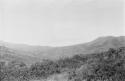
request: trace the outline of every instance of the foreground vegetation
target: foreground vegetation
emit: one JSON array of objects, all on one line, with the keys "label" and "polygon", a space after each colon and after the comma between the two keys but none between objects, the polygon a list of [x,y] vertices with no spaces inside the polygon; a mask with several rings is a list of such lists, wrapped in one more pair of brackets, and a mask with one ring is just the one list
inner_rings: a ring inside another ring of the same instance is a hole
[{"label": "foreground vegetation", "polygon": [[53,76],[53,77],[56,76],[60,77],[61,75],[61,80],[63,76],[64,76],[68,77],[63,79],[65,79],[68,81],[106,81],[125,81],[125,47],[122,47],[117,49],[112,49],[112,48],[105,52],[90,54],[86,54],[76,55],[70,58],[66,58],[54,61],[49,60],[45,60],[41,62],[38,62],[29,66],[22,62],[13,61],[6,64],[4,61],[0,62],[0,81],[22,81],[39,80],[45,80]]}]

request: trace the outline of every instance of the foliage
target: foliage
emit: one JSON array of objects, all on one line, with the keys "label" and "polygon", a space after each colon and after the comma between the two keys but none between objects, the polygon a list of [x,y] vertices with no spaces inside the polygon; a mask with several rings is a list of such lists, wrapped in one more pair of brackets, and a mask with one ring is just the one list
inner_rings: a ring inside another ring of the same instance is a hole
[{"label": "foliage", "polygon": [[32,66],[27,66],[25,63],[16,61],[13,61],[6,64],[5,62],[0,62],[0,81],[28,81],[32,79],[46,79],[50,76],[56,74],[60,74],[64,72],[68,73],[69,77],[69,81],[106,81],[125,81],[125,47],[123,47],[116,49],[112,49],[112,48],[105,52],[91,54],[81,55],[76,55],[72,57],[68,58],[61,59],[54,61],[49,60],[45,60],[41,62],[37,62],[37,63],[30,65]]},{"label": "foliage", "polygon": [[[125,48],[121,47],[123,48],[116,49],[118,50],[113,49],[109,49],[109,51],[101,53],[102,54],[96,54],[91,56],[90,59],[91,60],[88,60],[86,64],[83,65],[74,72],[75,73],[71,75],[70,73],[70,79],[69,77],[70,81],[72,79],[74,81],[84,81],[82,80],[91,81],[125,81],[125,76],[124,78],[125,74]],[[75,75],[75,76],[72,75],[76,74]]]}]

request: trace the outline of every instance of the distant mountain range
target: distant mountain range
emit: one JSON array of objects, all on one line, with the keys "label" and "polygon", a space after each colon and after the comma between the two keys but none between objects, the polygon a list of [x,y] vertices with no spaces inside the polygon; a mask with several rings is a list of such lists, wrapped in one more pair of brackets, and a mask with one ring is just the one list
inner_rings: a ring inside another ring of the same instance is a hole
[{"label": "distant mountain range", "polygon": [[0,44],[0,60],[12,61],[13,60],[23,61],[27,63],[32,63],[36,62],[41,61],[44,59],[50,59],[52,60],[66,57],[70,57],[77,54],[87,54],[100,52],[108,50],[110,48],[114,48],[125,47],[125,36],[114,37],[112,36],[108,36],[106,37],[100,37],[96,39],[93,41],[87,43],[75,45],[69,46],[57,47],[41,46],[33,46],[22,44],[14,44],[1,41]]}]

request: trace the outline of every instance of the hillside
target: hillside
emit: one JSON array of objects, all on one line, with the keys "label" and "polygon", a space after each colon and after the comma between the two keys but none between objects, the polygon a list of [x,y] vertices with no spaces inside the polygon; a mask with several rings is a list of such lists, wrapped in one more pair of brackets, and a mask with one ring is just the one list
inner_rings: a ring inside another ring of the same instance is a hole
[{"label": "hillside", "polygon": [[104,52],[96,53],[81,55],[76,55],[72,57],[63,59],[60,59],[56,61],[47,60],[43,62],[38,62],[33,64],[29,67],[28,67],[24,64],[18,64],[12,63],[8,65],[5,66],[3,63],[0,63],[0,80],[3,81],[125,81],[125,47],[119,47],[121,48],[114,49],[110,48],[109,50]]},{"label": "hillside", "polygon": [[32,56],[28,55],[25,53],[26,55],[18,53],[17,51],[3,46],[0,46],[0,61],[4,61],[9,62],[14,61],[23,62],[27,64],[31,64],[39,61],[42,59]]},{"label": "hillside", "polygon": [[42,56],[42,54],[46,55],[47,58],[54,58],[54,59],[58,57],[59,59],[59,57],[63,57],[72,56],[78,54],[87,54],[99,52],[106,51],[110,48],[117,48],[125,46],[125,37],[123,36],[117,37],[110,36],[106,37],[102,37],[98,38],[93,41],[87,43],[70,46],[58,47],[53,48],[48,51],[43,52],[39,54],[36,55],[41,56]]},{"label": "hillside", "polygon": [[6,59],[16,58],[18,57],[24,59],[24,58],[28,60],[29,61],[33,61],[31,62],[36,61],[34,62],[39,61],[42,59],[57,59],[65,57],[70,57],[74,55],[81,54],[87,54],[99,52],[105,51],[109,49],[110,48],[117,48],[125,46],[125,38],[124,36],[116,37],[110,36],[106,36],[108,37],[100,37],[96,39],[93,41],[87,43],[75,45],[69,46],[59,47],[39,46],[33,46],[22,44],[15,44],[4,42],[0,42],[0,46],[5,48],[4,50],[0,50],[0,54],[3,54],[4,55]]}]

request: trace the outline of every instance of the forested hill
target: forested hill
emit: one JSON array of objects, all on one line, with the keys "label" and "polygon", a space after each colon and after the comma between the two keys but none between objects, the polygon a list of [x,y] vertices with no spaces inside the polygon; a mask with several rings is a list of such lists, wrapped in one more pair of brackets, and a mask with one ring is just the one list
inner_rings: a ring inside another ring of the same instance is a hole
[{"label": "forested hill", "polygon": [[34,80],[43,81],[51,81],[49,80],[56,81],[125,81],[125,47],[121,47],[116,49],[110,48],[108,51],[95,53],[90,54],[78,55],[73,56],[73,57],[56,60],[57,61],[46,60],[42,62],[38,62],[33,64],[29,67],[29,66],[27,67],[25,63],[20,63],[12,62],[8,63],[8,65],[3,62],[0,63],[0,81],[36,81]]}]

